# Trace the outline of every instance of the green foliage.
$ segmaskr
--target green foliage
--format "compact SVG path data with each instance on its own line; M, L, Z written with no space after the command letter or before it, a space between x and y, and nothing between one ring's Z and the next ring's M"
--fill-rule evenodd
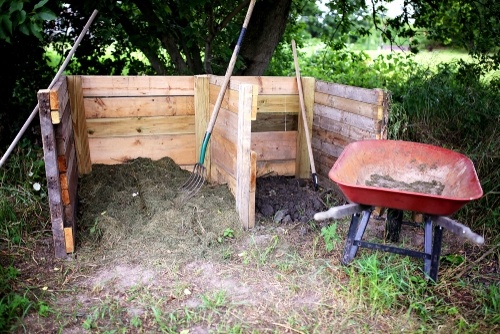
M33 35L39 39L43 39L43 30L42 26L45 21L51 21L56 19L56 14L46 6L48 0L44 0L37 2L32 1L10 0L0 0L0 39L10 43L14 33L19 32L28 35Z
M32 306L32 302L24 296L17 293L14 288L19 272L17 269L12 266L5 267L0 265L0 332L9 332L12 325L16 320L16 319L24 317L28 311Z
M22 140L5 165L0 170L0 237L14 244L20 244L24 236L33 230L41 221L46 222L48 212L44 210L46 194L44 190L46 183L44 165L41 149L34 146L27 140Z
M331 252L341 240L341 239L337 233L337 222L335 222L321 229L321 235L324 239L326 250L329 252Z

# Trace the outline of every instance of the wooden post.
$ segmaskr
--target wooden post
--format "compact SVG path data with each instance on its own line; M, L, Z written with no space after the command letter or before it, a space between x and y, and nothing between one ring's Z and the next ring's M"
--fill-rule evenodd
M55 253L56 257L61 258L66 257L66 250L63 217L63 206L61 196L61 189L58 166L57 156L57 148L55 135L52 121L50 105L50 90L47 89L38 91L39 114L43 148L49 201L50 215L51 219Z
M239 90L238 125L237 160L236 183L236 208L238 212L244 229L252 228L255 222L250 220L255 217L250 214L250 210L255 210L255 192L251 195L251 188L252 180L255 179L255 169L253 169L254 175L251 175L252 171L251 160L251 122L252 114L253 88L251 84L241 84Z
M305 135L304 125L299 116L297 142L296 171L296 178L309 178L311 174L311 169L307 143ZM309 131L311 141L312 139L312 130L315 86L315 79L311 77L301 77L304 97L304 102L306 110L307 124Z
M387 139L388 112L390 103L390 93L386 92L382 89L374 89L378 94L377 102L378 106L377 118L375 122L376 139Z
M84 105L83 99L82 82L81 76L67 76L68 84L68 89L70 96L71 114L73 126L74 138L74 143L77 155L78 171L80 175L82 175L90 173L92 169L92 165L90 157L90 153Z
M199 75L195 77L194 83L195 87L194 91L195 117L195 140L196 162L198 162L200 157L201 147L207 128L210 117L209 82L209 75ZM211 168L210 149L207 149L205 156L204 166L207 171L207 180L211 182Z

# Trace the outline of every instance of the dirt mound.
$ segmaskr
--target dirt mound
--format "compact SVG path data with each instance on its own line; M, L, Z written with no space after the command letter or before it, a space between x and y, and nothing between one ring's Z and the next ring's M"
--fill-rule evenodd
M271 219L277 223L285 223L300 222L305 223L312 220L315 213L326 209L327 205L324 200L325 194L322 192L314 190L314 186L311 179L297 179L292 177L278 176L257 178L256 201L256 217L262 219Z
M235 210L234 198L225 185L216 186L206 185L194 196L185 200L179 190L180 186L188 179L190 173L182 169L168 157L157 161L146 159L137 159L121 165L94 165L92 173L83 177L80 182L79 192L80 206L79 228L83 230L76 236L85 236L76 242L87 247L77 247L82 250L93 249L89 253L80 255L109 260L117 259L121 261L147 263L156 265L186 258L204 258L208 248L218 246L218 239L227 231L237 232L240 228L239 218Z

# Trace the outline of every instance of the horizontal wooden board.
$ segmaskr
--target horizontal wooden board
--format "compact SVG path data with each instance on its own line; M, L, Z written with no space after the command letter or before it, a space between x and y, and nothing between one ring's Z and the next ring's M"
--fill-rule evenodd
M262 114L257 114L257 119L252 122L252 132L259 132L282 131L297 131L298 127L298 121L299 117L298 114L284 114L280 113L278 114L264 113Z
M338 122L350 125L369 131L375 132L376 128L377 120L372 118L363 116L358 114L352 113L343 109L332 108L324 105L316 104L314 106L314 114L322 118L322 120L327 120L331 121Z
M274 95L293 94L298 94L297 82L295 77L284 77L262 76L232 76L229 86L233 89L239 89L237 88L240 84L245 83L250 84L258 86L258 94L270 94ZM220 76L210 76L210 84L216 84L221 86L224 79L224 77Z
M85 114L87 118L133 117L172 116L194 115L194 96L135 96L133 97L93 97L84 99Z
M264 132L252 133L251 146L251 150L255 151L257 155L257 161L291 160L295 160L296 156L297 138L297 132L293 131L287 132Z
M260 94L257 98L257 113L300 113L299 96L290 94L286 95L266 95Z
M107 138L89 138L89 145L92 164L100 163L105 164L118 164L140 157L149 158L153 160L158 160L164 157L170 157L179 165L192 165L196 163L195 152L194 134L187 134L183 135L161 135Z
M216 133L236 143L237 142L238 128L238 115L224 108L221 108L218 115L214 128L213 133Z
M211 138L210 148L211 150L211 161L212 167L214 164L219 166L225 170L229 174L234 178L236 178L236 168L237 170L236 162L237 152L236 143L227 139L223 136L221 136L218 132L214 132Z
M335 109L345 111L354 114L366 117L372 119L378 119L379 110L379 106L375 105L348 99L331 95L320 93L315 93L315 107L330 107L331 109Z
M238 113L239 94L238 90L231 89L227 89L222 100L221 107L234 113ZM221 87L217 85L209 85L209 97L211 114L212 113L220 91Z
M343 136L337 133L330 131L328 131L322 128L315 126L313 128L313 138L317 139L318 141L330 143L340 147L344 147L351 142L352 142L352 139Z
M219 184L227 184L228 188L234 197L236 193L236 179L229 174L229 173L219 166L214 164L211 168L211 179L214 183Z
M369 104L382 105L383 101L383 91L380 89L369 89L345 85L316 80L315 87L315 91L321 93L367 103Z
M84 97L129 96L149 96L182 95L194 95L194 76L82 76L82 87Z
M64 112L69 111L68 105L69 103L68 84L67 86L66 76L61 76L58 80L54 85L50 91L50 103L52 123L55 124L59 124L63 116Z
M256 167L257 167L256 173L257 177L274 176L278 175L291 176L295 175L296 164L295 160L283 160L279 161L257 161Z
M116 118L109 118L87 119L87 126L88 136L92 138L97 137L139 136L173 134L194 134L195 130L195 116L157 116L155 117L138 117Z
M336 133L344 137L354 140L373 139L377 138L374 130L370 131L346 124L340 122L336 122L328 118L322 117L315 115L313 118L313 127L318 127L325 130Z

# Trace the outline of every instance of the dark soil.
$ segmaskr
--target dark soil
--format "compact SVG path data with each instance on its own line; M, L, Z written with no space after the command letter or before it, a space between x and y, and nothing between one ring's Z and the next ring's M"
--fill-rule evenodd
M268 177L262 177L257 179L256 201L256 215L257 219L271 219L276 223L295 223L300 222L305 223L313 219L315 213L327 209L327 205L325 202L325 193L321 191L315 191L313 183L311 179L297 179L292 177L278 176L272 176Z

